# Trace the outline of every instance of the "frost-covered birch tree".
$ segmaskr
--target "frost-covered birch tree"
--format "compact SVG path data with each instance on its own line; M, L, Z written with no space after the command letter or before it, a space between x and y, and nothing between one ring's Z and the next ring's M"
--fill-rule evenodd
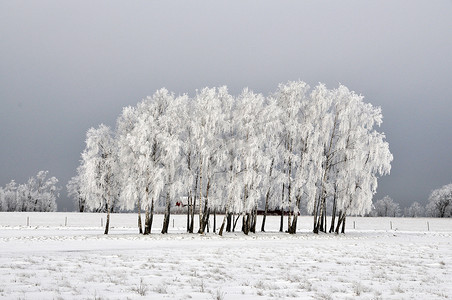
M86 147L82 154L81 166L80 167L81 196L85 199L88 206L93 207L105 207L107 214L106 224L104 233L108 235L110 220L110 215L113 199L118 193L118 187L116 174L117 170L117 148L109 127L102 124L97 128L92 128L87 131Z
M122 114L117 121L117 134L119 157L119 163L122 171L121 184L123 190L121 197L122 208L131 209L138 208L138 225L139 233L143 234L143 229L141 215L141 210L145 208L145 223L144 234L150 234L153 220L154 206L159 197L163 187L163 178L160 163L161 150L156 137L159 132L156 118L159 114L151 97L139 102L136 107L128 107L124 108Z
M237 130L237 124L238 116L240 113L237 108L235 98L231 97L223 97L221 103L224 120L224 124L221 136L224 148L223 155L223 167L222 186L224 202L224 210L225 214L219 231L219 235L222 235L224 231L230 232L234 230L237 220L233 216L240 211L237 199L240 199L240 187L238 175L240 168L238 152L240 141L236 134Z
M261 187L262 173L266 169L266 166L271 164L270 159L264 155L264 145L262 141L264 137L263 132L263 124L262 119L264 99L261 94L257 94L245 88L235 101L237 106L236 110L237 114L236 127L236 137L239 142L238 147L236 150L237 156L237 166L236 170L239 182L242 186L237 188L241 189L240 198L235 198L239 203L240 210L242 214L242 230L246 235L250 232L255 232L257 216L257 210L261 195L260 191Z
M337 211L339 211L338 226L342 224L345 228L345 218L347 213L363 214L369 211L372 205L371 200L377 186L377 176L389 173L392 157L388 145L384 140L384 134L379 133L373 128L380 125L382 120L381 110L363 102L363 97L350 91L344 85L331 91L324 90L316 93L315 97L328 99L322 103L330 104L329 110L325 115L324 129L317 132L324 132L323 151L322 176L318 184L318 191L314 204L314 232L326 231L326 211L328 198L333 200L332 211L331 229L333 228Z
M165 88L157 92L154 96L154 100L159 110L160 115L158 120L159 128L158 143L161 145L162 153L161 165L164 178L164 184L163 189L165 213L161 233L168 233L168 229L170 221L170 212L173 202L178 198L183 186L180 178L181 160L181 149L180 133L181 131L180 120L178 116L179 106L183 101L184 97L175 98L173 93L169 93Z
M331 229L333 229L336 210L340 211L336 231L341 224L343 229L345 228L345 219L347 214L359 214L363 215L369 212L372 206L372 197L376 193L378 176L389 174L393 157L383 134L376 131L374 126L380 126L382 119L381 109L365 103L362 96L349 91L346 87L340 86L336 93L343 103L341 108L345 113L339 114L338 135L330 176L334 199Z
M196 181L199 206L199 233L204 233L208 223L211 207L215 207L217 203L209 203L210 199L209 196L216 195L215 191L212 189L221 169L225 149L221 139L224 125L224 117L222 111L222 101L227 101L230 96L226 87L217 88L205 88L198 92L194 99L194 115L191 128L192 132L192 150L198 160L194 164L198 172ZM213 199L220 200L220 198L214 196Z
M285 178L282 166L283 161L279 151L280 136L279 133L281 129L280 109L275 98L270 97L266 99L261 116L262 128L261 128L263 136L261 143L264 148L263 154L266 158L267 163L263 165L264 168L262 172L262 195L264 196L263 209L263 214L261 227L261 231L265 233L265 227L266 219L269 209L274 209L278 207L281 193L281 188Z
M309 87L304 81L297 81L284 84L280 84L274 96L280 109L280 117L281 127L278 132L280 140L279 143L279 152L282 157L282 171L285 175L285 179L282 186L280 231L283 231L283 220L284 210L287 210L287 232L291 233L295 233L296 229L297 218L293 218L294 214L298 214L301 199L300 195L302 186L301 180L307 177L309 174L304 173L307 169L300 169L303 159L307 154L308 136L312 127L310 115L308 113L310 102L308 97Z
M181 121L180 128L181 150L181 158L180 179L186 194L186 205L182 199L181 205L187 207L187 232L193 233L194 227L194 218L197 195L198 175L199 170L198 168L199 154L194 142L194 111L195 109L193 100L188 97L183 97L179 106L178 112L179 120Z

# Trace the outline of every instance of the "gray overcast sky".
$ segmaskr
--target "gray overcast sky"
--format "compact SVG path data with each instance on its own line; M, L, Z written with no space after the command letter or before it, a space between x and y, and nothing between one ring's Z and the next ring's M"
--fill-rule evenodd
M59 179L63 188L58 204L60 210L74 210L72 202L67 199L65 186L78 165L87 129L102 123L113 126L123 106L133 105L163 86L177 94L194 91L206 86L227 85L231 93L237 94L246 86L265 95L275 90L278 83L301 79L313 86L322 81L331 89L341 83L364 95L366 101L383 108L384 122L381 130L386 133L394 159L391 175L380 179L377 199L387 194L404 207L417 200L425 205L430 191L452 181L452 1L428 1L262 1L12 1L0 0L0 187L14 178L20 184L43 168Z

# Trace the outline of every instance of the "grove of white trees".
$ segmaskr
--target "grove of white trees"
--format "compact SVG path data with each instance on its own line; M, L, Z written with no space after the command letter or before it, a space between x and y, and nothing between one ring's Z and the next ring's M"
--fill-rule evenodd
M375 202L373 212L372 210L372 215L378 217L398 217L400 214L400 207L398 203L394 202L394 201L391 197L387 196L383 197L385 198L380 199Z
M47 178L48 171L39 171L35 177L31 177L26 183L17 185L14 180L7 184L4 188L0 187L0 211L20 211L24 212L27 211L47 212L56 211L57 206L56 204L56 200L59 195L60 188L57 186L58 180L54 177Z
M347 214L367 214L372 206L372 196L376 193L378 177L390 173L392 157L384 134L376 130L382 122L381 109L363 101L363 96L357 94L342 85L334 89L327 89L322 83L312 89L303 81L280 84L275 92L266 98L245 88L239 96L230 95L226 87L201 89L193 98L186 95L177 96L165 89L161 89L135 106L125 107L119 117L114 131L104 125L88 130L85 149L77 173L68 184L68 190L80 211L93 210L109 212L113 209L138 210L138 225L140 233L150 234L155 208L163 209L165 215L162 233L167 233L171 208L177 205L187 206L187 231L194 232L194 218L198 215L198 233L205 232L210 214L225 213L219 232L234 230L238 220L242 220L242 231L246 234L256 231L257 210L264 210L264 218L260 230L265 231L265 214L270 210L281 211L281 230L296 233L298 212L302 209L313 215L313 232L327 231L327 213L331 215L329 231L339 233L341 226L343 233ZM141 217L141 211L145 212L144 231Z

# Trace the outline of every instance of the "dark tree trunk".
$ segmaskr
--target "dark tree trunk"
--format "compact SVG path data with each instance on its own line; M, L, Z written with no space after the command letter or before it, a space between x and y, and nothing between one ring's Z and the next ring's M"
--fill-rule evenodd
M324 231L324 224L323 209L320 215L320 217L319 230L317 231Z
M282 232L283 232L284 215L284 213L283 206L282 208L281 206L280 219L280 226L279 231Z
M344 235L345 231L346 217L345 213L343 216L342 227L341 233L343 233Z
M270 190L271 192L270 184L267 190L265 201L265 207L262 222L261 228L261 232L265 232L265 226L266 218L268 211L269 204ZM275 159L272 159L272 160L269 172L269 176L271 179L274 163Z
M284 213L284 205L283 207L284 199L284 193L285 185L283 184L282 192L281 207L281 212L280 227L279 231L282 232L283 232Z
M230 228L230 217L231 213L228 212L229 206L229 205L226 206L225 217L224 215L223 220L219 231L219 235L222 236L223 234L224 228L225 230L226 221L228 221L228 225Z
M333 199L333 206L332 210L331 223L329 231L329 233L332 233L334 230L336 214L337 198L336 192L336 188L335 187L335 191Z
M246 223L247 235L250 231L251 227L251 213L248 213L247 216L246 221L248 222Z
M320 199L320 194L315 201L314 208L314 222L313 231L314 233L318 233L318 227L317 223L318 211Z
M336 227L335 233L338 234L339 234L339 232L340 226L341 226L345 216L345 214L343 214L342 210L340 210L338 216L338 221Z
M216 209L214 209L213 216L214 214L213 228L213 232L216 233Z
M84 212L85 210L85 200L84 202L83 198L79 197L79 210L80 212Z
M226 230L227 232L231 232L232 218L232 213L228 212L230 213L227 213L227 217L226 222L227 220Z
M152 223L154 220L154 198L152 198L151 207L151 214L150 212L151 216L149 218L149 234L151 234L152 228Z
M292 187L291 180L291 174L292 170L291 166L292 166L291 160L289 157L288 170L288 182L287 189L288 213L288 219L287 217L288 223L288 230L286 231L290 232L291 222L292 214L291 199L292 201L291 194Z
M143 234L142 224L141 213L141 201L139 201L138 204L138 222L139 234Z
M289 234L295 234L297 229L297 225L298 213L301 200L301 198L300 196L296 196L296 204L295 204L297 208L298 208L296 213L294 213L293 218L293 220L288 229Z
M326 224L327 219L326 212L326 202L324 199L324 202L322 206L322 210L320 216L320 222L319 231L324 232L326 233L327 223Z
M206 226L208 229L208 225L210 214L210 208L206 208L203 213L202 227L200 229L198 233L203 234L206 230Z
M296 212L293 217L293 219L289 232L288 230L289 234L296 234L297 224L298 215Z
M149 234L151 234L153 221L154 205L154 200L152 197L151 206L150 212L149 225Z
M257 214L257 205L253 211L252 210L251 217L250 232L255 233L256 231Z
M208 207L208 198L210 187L210 178L207 183L206 192L206 198L204 202L204 206L202 214L202 218L200 221L200 227L198 233L203 234L205 231L206 227L209 217L209 213L210 209Z
M145 220L145 224L144 233L145 235L150 234L151 230L150 225L150 214L149 210L150 210L148 201L149 193L148 187L146 187L146 203ZM141 220L139 220L139 223L140 225ZM141 229L141 227L139 224L140 229ZM141 217L141 213L139 216ZM152 201L153 203L153 198Z
M251 219L250 213L245 213L247 214L243 216L242 221L242 230L246 236L247 235L248 235L250 231Z
M190 215L191 199L191 193L189 190L187 200L187 231L189 234L190 230Z
M250 230L250 214L248 211L242 218L242 232L244 232L247 236ZM244 189L244 194L243 199L245 204L248 198L248 186L249 185L245 184Z
M324 222L325 214L324 216L325 211L326 199L326 191L323 191L322 194L321 198L319 202L320 206L318 209L318 214L317 223L314 230L314 233L318 233L320 231L324 231L324 230L323 226L325 225Z
M262 232L265 232L265 226L266 218L268 211L269 203L270 187L267 191L266 195L265 206L262 222L261 229Z
M229 232L234 232L235 228L235 222L236 224L235 218L236 220L235 213L232 214L231 231Z
M232 232L235 232L235 230L238 220L240 217L240 215L237 215L237 216L233 222L233 225Z
M167 192L166 199L166 207L164 216L164 220L161 233L164 234L168 233L168 231L170 220L170 201L169 192Z
M223 220L222 224L219 231L219 235L222 236L223 234L224 229L226 221L226 217L224 217Z
M148 204L146 207L145 218L145 222L144 235L146 235L150 234L150 209Z
M109 231L110 216L110 212L107 212L106 225L104 233L105 234L107 235Z
M193 202L191 208L190 206L191 212L191 220L189 229L189 233L193 233L194 231L194 217L196 204L197 196L197 192L198 180L198 176L196 176L194 193L194 197L193 195L192 198Z
M190 222L189 233L193 233L194 229L194 216L195 212L196 200L197 198L195 193L195 196L193 198L193 203L191 209L191 218Z
M105 234L107 235L109 231L110 217L110 207L107 203L107 212L106 225L104 233Z

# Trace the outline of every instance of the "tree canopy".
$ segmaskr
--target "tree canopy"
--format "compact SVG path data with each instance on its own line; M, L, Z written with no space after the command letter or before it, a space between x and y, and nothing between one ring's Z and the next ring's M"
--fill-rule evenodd
M186 95L177 96L165 89L160 89L151 97L146 98L133 107L126 107L118 118L115 134L102 125L97 129L91 128L87 134L87 146L82 155L82 163L78 170L78 189L83 192L77 195L76 188L71 194L83 197L86 206L93 208L105 205L108 197L117 199L123 209L143 209L152 214L154 205L163 209L167 215L176 203L188 206L193 220L194 210L198 208L200 233L204 230L206 219L211 211L242 215L246 225L243 231L254 230L257 208L276 208L288 214L287 230L293 234L296 229L296 217L301 209L314 214L314 231L326 230L326 210L331 210L338 215L338 225L344 221L347 214L365 214L371 210L372 196L376 193L378 177L390 173L392 157L384 134L376 130L382 122L381 109L363 101L363 97L342 85L332 90L321 84L312 89L303 80L279 84L277 91L267 97L246 89L238 96L230 95L226 87L201 89L193 98Z

